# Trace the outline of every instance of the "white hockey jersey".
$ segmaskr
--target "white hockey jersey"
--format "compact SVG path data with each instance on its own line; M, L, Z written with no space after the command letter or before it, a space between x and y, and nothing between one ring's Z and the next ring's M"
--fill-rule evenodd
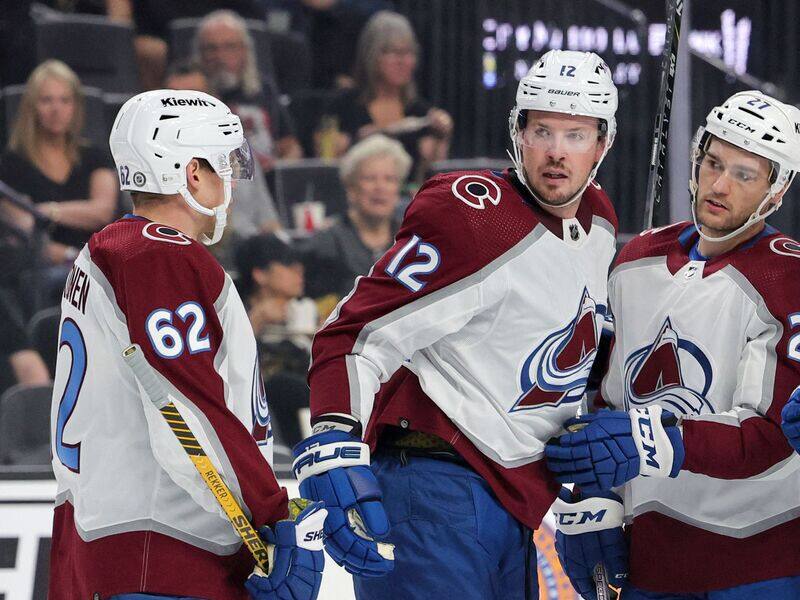
M429 433L447 442L485 478L507 510L532 529L537 527L560 488L541 461L544 445L577 410L585 390L605 312L608 269L615 250L616 217L605 193L594 183L586 189L575 219L554 218L529 199L512 172L452 172L431 178L414 197L392 248L376 263L369 275L358 279L352 293L342 301L314 340L310 375L312 416L342 412L359 418L373 447L386 424Z
M245 309L231 280L204 247L174 229L136 216L115 222L93 236L77 258L64 289L52 412L53 467L58 484L52 548L50 600L70 600L134 592L186 595L212 599L248 598L242 585L254 562L165 422L121 357L123 348L138 342L157 376L255 526L271 524L286 515L286 495L271 472L271 432L265 394L258 365L255 341Z
M791 450L780 429L780 411L800 378L800 246L770 227L738 248L707 261L691 259L690 250L699 237L693 225L683 223L644 233L624 247L609 280L609 300L615 323L615 338L608 371L601 388L603 400L613 408L627 410L656 403L683 417L682 428L686 453L683 469L676 479L637 478L626 484L624 494L631 535L631 581L644 589L662 592L698 592L800 573L800 547L784 541L800 537L800 458Z

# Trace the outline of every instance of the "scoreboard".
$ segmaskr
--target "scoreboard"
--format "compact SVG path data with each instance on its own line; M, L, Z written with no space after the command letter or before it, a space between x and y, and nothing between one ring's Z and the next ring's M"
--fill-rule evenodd
M663 53L666 28L663 11L650 10L653 21L639 8L617 11L607 10L598 23L596 15L593 19L581 19L578 12L569 16L568 23L550 19L542 12L540 3L523 3L531 13L527 18L523 17L512 20L501 14L495 14L482 19L480 45L483 51L480 68L482 84L487 90L510 78L517 82L531 66L531 58L553 49L591 51L603 56L611 68L616 85L636 85L641 82L643 62L650 58L658 59ZM697 24L693 23L686 39L693 49L722 61L736 73L746 73L752 37L753 20L748 13L738 13L734 7L724 5L702 12ZM504 3L498 3L494 6L499 9Z

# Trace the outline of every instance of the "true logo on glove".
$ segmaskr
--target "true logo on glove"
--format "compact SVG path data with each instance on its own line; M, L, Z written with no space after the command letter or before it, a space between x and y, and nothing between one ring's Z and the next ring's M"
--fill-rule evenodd
M357 460L361 459L362 446L357 445L351 446L338 446L333 448L330 454L325 455L319 450L307 453L298 460L294 465L293 469L296 477L299 477L303 469L311 467L316 464L323 463L330 460L344 459L349 460Z

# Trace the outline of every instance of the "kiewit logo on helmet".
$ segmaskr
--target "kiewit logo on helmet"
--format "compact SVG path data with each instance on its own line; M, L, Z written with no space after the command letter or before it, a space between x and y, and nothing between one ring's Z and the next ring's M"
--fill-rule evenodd
M548 89L547 92L549 94L561 95L570 96L579 96L580 92L556 89Z
M193 98L187 99L181 98L169 97L167 98L162 98L161 101L163 107L169 106L173 107L176 106L216 106L215 104L200 98Z

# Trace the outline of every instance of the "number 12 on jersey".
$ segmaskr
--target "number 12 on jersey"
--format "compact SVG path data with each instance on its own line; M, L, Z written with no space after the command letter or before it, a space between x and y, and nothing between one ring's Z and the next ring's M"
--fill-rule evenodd
M431 244L422 241L419 236L413 235L411 239L401 248L384 271L413 292L419 292L428 282L418 280L417 276L431 274L437 270L441 262L440 254L436 247ZM418 248L416 256L421 258L410 263L402 268L398 268L414 247Z

